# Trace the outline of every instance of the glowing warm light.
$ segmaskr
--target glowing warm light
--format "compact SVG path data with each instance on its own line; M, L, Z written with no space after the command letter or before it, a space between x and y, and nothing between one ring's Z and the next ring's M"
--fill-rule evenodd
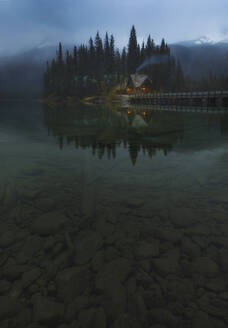
M145 116L147 114L144 110L143 115Z
M143 86L141 89L142 92L145 92L146 90L145 86L144 88Z
M129 110L126 112L129 114L131 114L131 111Z
M130 92L131 90L131 88L126 88L126 92Z

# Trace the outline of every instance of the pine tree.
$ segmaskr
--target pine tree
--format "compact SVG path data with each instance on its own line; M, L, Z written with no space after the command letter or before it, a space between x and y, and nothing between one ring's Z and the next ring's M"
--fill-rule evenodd
M165 45L165 53L169 55L170 55L170 47L169 49L167 42Z
M78 65L77 64L78 59L77 56L77 48L78 47L74 46L73 53L73 72L74 78L76 78Z
M103 75L103 69L104 71L103 64L103 45L101 37L100 39L99 31L98 31L95 38L95 44L96 62L96 75L97 75L99 79L101 79Z
M149 58L153 55L155 51L155 47L153 39L152 40L150 35L149 34L147 41L145 52L146 52L146 57Z
M164 38L163 38L161 42L160 50L160 54L165 54L166 50L166 46Z
M60 41L59 43L59 47L57 53L57 62L59 65L63 65L63 58L62 49L62 45Z
M140 60L141 51L139 43L137 46L137 67L136 68L140 65L141 61Z
M114 73L116 73L116 79L111 78L113 79L111 80L115 83L118 82L118 83L120 82L121 68L121 56L119 50L117 49L115 53L115 69Z
M90 37L89 42L89 69L90 73L88 74L92 77L94 77L96 68L96 55L94 43L92 37Z
M121 72L124 77L127 75L127 56L126 47L124 47L122 51L121 58Z
M73 95L74 89L74 68L73 66L74 64L72 56L69 51L70 50L67 50L66 55L66 61L65 78L65 83L64 93L66 94Z
M110 50L109 37L107 31L106 33L104 43L104 67L105 65L104 70L106 75L107 73L107 76L109 72L110 58Z
M57 77L57 95L62 96L63 96L64 92L64 63L62 50L62 46L61 42L59 42L59 46L58 48L56 61L57 67L56 71Z
M139 59L138 48L136 32L134 25L133 25L131 30L129 40L128 47L128 51L127 64L128 74L136 73L135 72L138 65L138 57Z
M142 43L140 54L140 63L143 63L145 61L146 57L146 51L144 41Z
M110 40L110 56L109 71L111 75L115 73L115 44L114 37L115 36L111 35Z
M50 94L51 92L51 73L49 63L47 60L46 65L46 71L44 73L44 95L46 96Z
M53 58L50 69L51 81L50 80L51 86L51 93L57 93L57 90L58 76L56 60L54 59Z

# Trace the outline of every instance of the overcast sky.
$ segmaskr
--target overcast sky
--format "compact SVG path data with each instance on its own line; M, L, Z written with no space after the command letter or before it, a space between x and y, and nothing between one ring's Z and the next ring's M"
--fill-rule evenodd
M0 0L0 54L10 53L24 49L28 49L41 44L54 44L59 41L66 42L72 42L76 44L79 42L87 42L90 36L95 36L97 30L99 30L102 37L106 31L114 34L117 46L121 47L127 43L131 26L135 25L139 42L146 39L150 32L156 43L160 43L163 36L168 43L194 39L205 36L216 41L222 40L228 38L228 0L111 0Z

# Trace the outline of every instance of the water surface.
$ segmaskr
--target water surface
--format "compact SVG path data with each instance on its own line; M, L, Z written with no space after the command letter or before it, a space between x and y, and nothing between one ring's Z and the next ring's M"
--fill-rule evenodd
M116 108L102 107L48 108L36 103L2 103L0 107L0 251L0 327L114 327L228 327L228 286L228 113L178 112L144 108Z

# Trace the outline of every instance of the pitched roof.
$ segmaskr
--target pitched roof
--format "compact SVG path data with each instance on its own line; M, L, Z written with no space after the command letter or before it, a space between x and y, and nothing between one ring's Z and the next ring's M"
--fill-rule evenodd
M130 77L135 88L139 87L148 79L152 84L152 82L148 77L147 75L143 74L139 74L135 73L137 74L131 74Z

